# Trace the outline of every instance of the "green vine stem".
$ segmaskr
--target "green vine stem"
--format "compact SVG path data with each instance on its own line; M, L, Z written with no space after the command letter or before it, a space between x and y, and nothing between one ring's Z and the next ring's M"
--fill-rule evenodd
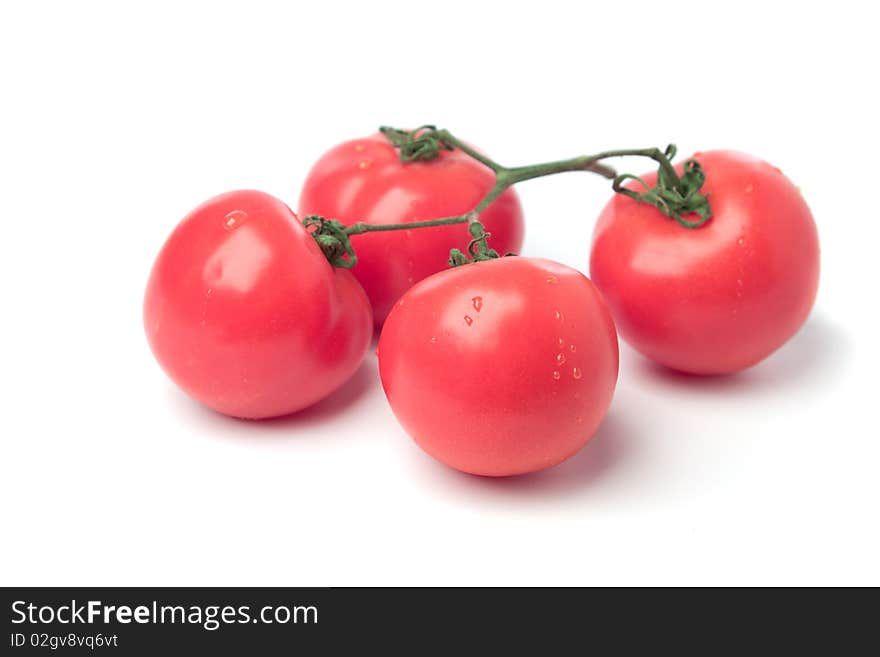
M472 238L467 247L467 255L458 249L450 251L449 265L453 266L500 257L498 253L489 247L487 241L490 236L479 221L480 214L509 188L520 182L565 172L588 171L613 180L613 190L639 202L653 204L665 217L675 219L683 228L694 229L704 224L712 217L707 195L700 192L706 177L699 163L692 159L686 160L683 174L679 177L672 164L677 148L671 144L664 150L655 148L610 150L568 159L515 167L506 167L479 152L457 138L447 130L425 125L410 131L381 126L380 131L398 151L402 162L426 162L437 158L442 151L458 150L492 170L495 175L495 183L473 210L462 215L432 220L395 224L369 224L361 221L346 227L337 220L312 215L305 218L304 223L311 231L330 262L337 267L352 268L358 260L349 240L350 235L396 230L405 230L467 223ZM626 156L648 157L658 163L657 184L652 188L635 175L618 173L601 160ZM636 180L643 188L642 192L622 186L628 180ZM690 220L684 217L695 213L700 219Z

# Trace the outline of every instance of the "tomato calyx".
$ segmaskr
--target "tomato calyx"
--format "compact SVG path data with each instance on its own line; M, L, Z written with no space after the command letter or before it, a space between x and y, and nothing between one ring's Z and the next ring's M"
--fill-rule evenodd
M683 173L680 177L671 166L671 162L677 150L675 145L670 144L662 154L658 149L648 155L659 162L659 167L656 185L652 188L640 177L630 174L621 174L615 177L612 187L617 192L635 200L639 203L647 203L657 208L665 217L673 219L686 229L693 229L702 226L712 217L707 195L700 192L706 178L705 174L699 162L694 159L685 160ZM634 180L644 187L643 191L632 190L622 185L627 180ZM687 214L695 214L699 216L699 220L688 220L683 217Z
M475 219L469 222L469 231L472 237L467 247L467 255L459 249L451 249L448 263L450 267L455 267L471 263L495 259L501 257L497 251L489 247L487 240L491 237L491 233L485 231L483 225ZM509 253L504 256L517 255Z
M453 151L454 145L446 141L434 125L424 125L414 130L408 131L386 126L379 127L380 132L398 150L402 162L429 161L436 159L442 150Z
M336 219L327 219L318 215L308 215L303 220L303 224L310 232L331 265L342 268L349 269L353 268L357 262L357 256L352 246L345 226Z

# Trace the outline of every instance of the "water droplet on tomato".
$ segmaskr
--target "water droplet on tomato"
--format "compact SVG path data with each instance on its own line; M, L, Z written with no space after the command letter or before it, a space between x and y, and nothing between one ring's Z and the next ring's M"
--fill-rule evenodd
M557 364L561 365L565 363L566 361L565 355L563 353L559 353L558 355L557 353L556 360Z
M473 320L469 315L465 315L464 318L465 323L469 326L472 325L473 321Z
M365 150L365 146L359 143L354 146L354 150L357 152L362 152Z
M572 375L574 379L579 379L582 377L582 373L580 369L581 368L575 367L572 371Z
M576 352L576 348L574 344L571 344L569 347L569 348L572 353Z
M560 322L564 320L564 316L562 312L558 310L555 311L555 316L556 320L560 321Z
M223 225L225 229L230 231L235 229L247 220L248 216L246 212L239 210L235 210L226 214L223 221Z
M472 298L472 304L475 311L480 312L482 308L483 304L483 300L481 296L476 296Z
M550 284L554 284L558 282L558 278L554 275L551 275L546 278L546 282Z
M372 162L372 161L368 159L364 159L364 160L359 161L358 166L361 170L365 170L369 168Z
M430 339L431 344L432 343L436 343L438 339L436 336L432 336Z
M744 237L739 237L737 241L737 244L740 246L744 246L745 242Z
M559 380L561 376L560 372L555 370L552 372L552 376L554 380Z

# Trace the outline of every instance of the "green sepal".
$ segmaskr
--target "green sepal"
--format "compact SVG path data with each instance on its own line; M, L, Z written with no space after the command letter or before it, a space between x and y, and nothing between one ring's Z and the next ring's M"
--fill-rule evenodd
M693 158L685 161L682 176L677 176L672 169L662 165L659 167L656 186L651 188L640 178L631 174L621 174L615 177L613 184L614 191L630 197L640 203L645 202L654 206L665 216L675 220L684 227L689 229L698 228L707 222L712 216L707 194L700 191L705 182L706 176L699 162ZM638 192L621 186L625 180L634 180L644 187L644 191ZM675 155L676 149L675 145L669 145L663 154L668 164ZM701 219L694 221L683 218L688 214L697 214Z
M326 219L318 215L308 215L303 220L303 225L308 229L326 257L332 266L347 269L353 268L357 263L357 258L344 225L336 219Z
M393 146L399 150L399 156L402 162L413 162L417 161L424 162L436 159L439 155L441 150L454 150L453 146L441 138L435 125L424 125L414 130L408 131L382 125L379 130Z

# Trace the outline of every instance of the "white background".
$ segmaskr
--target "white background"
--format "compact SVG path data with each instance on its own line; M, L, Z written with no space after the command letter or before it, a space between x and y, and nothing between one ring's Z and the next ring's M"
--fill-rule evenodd
M676 584L880 584L877 388L878 261L876 65L880 60L871 3L715 3L447 2L427 6L412 2L192 3L4 3L0 12L0 158L2 319L0 505L0 582L7 585ZM686 378L658 370L626 347L611 412L592 443L574 459L550 471L505 481L458 475L424 455L396 424L379 385L374 354L340 393L295 417L260 423L236 421L208 412L179 393L153 361L141 329L141 298L151 262L174 224L200 201L230 188L261 188L295 205L306 170L322 152L339 141L369 134L380 124L439 123L511 165L618 147L678 144L682 154L726 146L770 159L800 185L818 221L823 257L819 302L802 332L770 360L736 377ZM529 220L525 253L546 255L586 271L592 223L611 192L607 182L583 174L524 183L519 190ZM567 239L553 240L542 226L570 232Z

